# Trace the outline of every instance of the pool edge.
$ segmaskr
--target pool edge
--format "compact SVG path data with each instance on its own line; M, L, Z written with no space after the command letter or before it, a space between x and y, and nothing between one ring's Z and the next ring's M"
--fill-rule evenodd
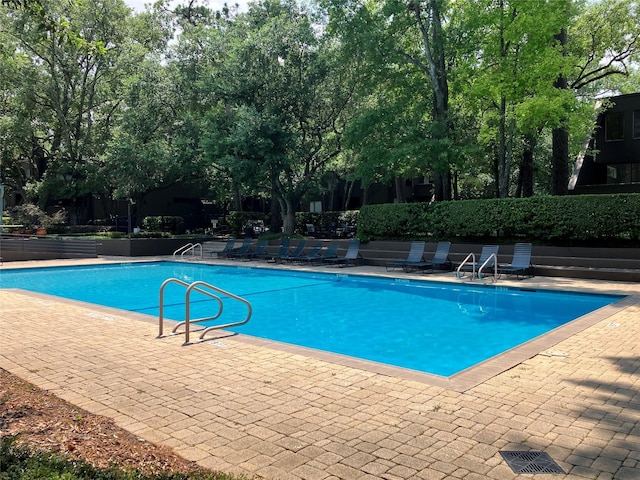
M627 294L618 300L510 349L451 376L447 377L344 355L257 337L220 330L218 335L207 337L205 340L191 343L189 347L205 346L209 343L218 342L222 339L285 352L376 374L413 381L458 392L464 392L471 389L545 351L576 334L601 322L612 316L640 303L640 295ZM98 314L113 315L153 324L158 330L158 319L154 316L46 294L11 288L2 290L17 292L22 295L49 302L79 306ZM171 320L165 320L165 325L178 323Z

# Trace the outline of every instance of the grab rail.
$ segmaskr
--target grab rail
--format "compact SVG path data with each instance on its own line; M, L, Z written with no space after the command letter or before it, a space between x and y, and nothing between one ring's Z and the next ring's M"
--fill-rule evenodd
M497 268L498 270L498 263L496 254L492 253L485 261L480 267L478 270L478 279L482 281L482 272L485 267L485 266L489 265L490 267L489 263L492 259L494 260L493 265L494 269L493 282L496 282L498 277Z
M459 266L456 271L456 275L458 279L461 279L464 275L461 276L461 270L468 262L471 257L472 263L472 272L471 279L472 281L475 276L475 254L470 252L467 256Z
M185 254L191 250L192 256L195 256L195 249L199 247L200 253L200 259L203 255L203 248L201 243L192 244L191 242L184 245L173 252L173 257L174 259L179 252L183 259Z
M173 252L173 257L175 258L178 253L183 251L193 246L194 244L190 242L191 243L187 243L187 244L180 247Z
M190 338L190 324L213 320L217 319L222 315L224 306L222 298L215 293L218 293L231 299L239 301L244 304L248 310L247 317L241 321L211 326L204 329L200 335L199 339L202 340L209 331L216 329L221 329L244 324L248 322L252 314L252 306L247 300L224 290L202 281L198 281L190 283L174 278L169 278L162 283L159 294L159 331L158 338L163 337L164 309L164 290L166 286L172 283L176 283L187 288L185 298L185 321L178 323L173 329L171 333L175 334L180 327L185 326L185 340L184 345L189 344ZM218 304L218 312L211 316L195 319L190 319L190 296L192 291L198 292L216 300Z

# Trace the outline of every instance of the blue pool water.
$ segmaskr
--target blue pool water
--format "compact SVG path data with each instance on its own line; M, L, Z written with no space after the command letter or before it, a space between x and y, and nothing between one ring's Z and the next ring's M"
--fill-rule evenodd
M431 282L242 267L217 266L171 262L153 262L98 266L4 270L0 272L0 288L19 288L151 315L158 316L159 287L167 278L177 278L186 282L203 281L250 300L254 314L247 324L229 329L235 332L341 354L444 376L452 375L595 310L618 300L620 296L520 290L515 288L446 284ZM165 291L165 319L184 320L185 288L172 283ZM206 296L194 292L191 297L191 318L209 317L217 309ZM240 320L246 316L246 307L236 302L225 302L224 315L216 324Z

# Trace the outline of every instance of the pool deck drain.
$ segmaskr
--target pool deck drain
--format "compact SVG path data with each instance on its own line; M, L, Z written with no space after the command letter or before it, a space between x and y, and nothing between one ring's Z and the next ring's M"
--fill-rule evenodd
M500 454L515 474L562 474L566 473L562 469L546 452L532 451L501 451Z
M281 480L445 479L521 479L505 462L500 451L546 451L566 474L558 473L552 478L640 479L640 343L640 284L537 278L500 284L635 295L619 310L513 366L461 391L419 381L307 356L298 351L278 350L225 337L225 348L181 347L181 337L156 340L157 325L141 320L144 315L108 312L88 304L58 300L16 291L0 291L0 367L93 413L106 415L139 437L174 448L176 452L207 467L232 473ZM360 267L345 269L346 273L383 274L384 268ZM428 275L429 280L453 281L448 275ZM37 267L57 262L33 262ZM545 350L567 355L544 355Z

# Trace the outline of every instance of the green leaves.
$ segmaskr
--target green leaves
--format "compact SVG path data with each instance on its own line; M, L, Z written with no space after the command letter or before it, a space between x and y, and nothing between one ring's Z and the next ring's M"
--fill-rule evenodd
M358 223L359 233L372 240L422 238L426 236L436 240L441 239L479 242L488 241L529 241L539 244L566 245L593 245L601 247L620 245L640 245L640 194L621 194L616 195L544 196L522 199L497 199L448 202L376 205L362 207Z
M207 135L203 145L206 157L252 194L273 194L289 208L295 208L302 196L314 188L327 167L340 151L340 122L350 95L350 74L336 60L332 43L325 41L321 31L312 24L313 16L292 2L266 2L252 5L246 14L240 14L221 31L212 32L204 56L219 60L206 66L205 75L215 80L209 85L220 102L205 117ZM218 49L223 40L226 48Z

